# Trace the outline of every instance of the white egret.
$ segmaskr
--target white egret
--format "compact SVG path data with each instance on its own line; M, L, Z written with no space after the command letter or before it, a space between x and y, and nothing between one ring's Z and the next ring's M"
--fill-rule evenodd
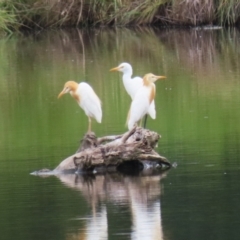
M95 118L98 123L101 123L102 117L101 101L100 100L96 94L93 89L88 83L84 82L79 83L79 84L73 81L70 81L66 82L63 89L58 96L59 99L63 94L70 93L72 97L76 100L79 105L84 111L85 113L88 117L88 123L89 121L88 128L88 132L91 132L91 118Z
M167 78L164 76L157 76L151 73L147 73L143 78L143 86L139 88L139 89L135 95L130 107L128 118L127 122L129 130L133 128L133 127L138 121L142 119L142 118L148 111L151 104L155 97L156 92L156 88L154 82L160 79Z
M123 74L122 78L125 89L130 96L133 101L134 98L136 93L143 85L143 80L141 77L137 77L131 78L132 76L132 67L129 63L123 62L125 63L122 63L117 67L110 69L110 71L119 71L123 73ZM155 102L154 99L151 103L147 112L153 120L154 119L156 118Z

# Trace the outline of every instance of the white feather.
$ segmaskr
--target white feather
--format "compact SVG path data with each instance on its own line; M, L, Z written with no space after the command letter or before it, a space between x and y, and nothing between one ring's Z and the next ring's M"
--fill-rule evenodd
M137 77L131 78L132 76L132 66L128 63L124 63L126 62L119 64L119 71L123 72L123 74L122 78L124 87L127 92L130 96L133 101L135 96L135 95L138 91L143 85L143 80L141 77ZM156 114L155 103L153 100L147 112L150 116L152 119L156 119Z
M97 122L101 124L102 116L101 102L100 100L96 94L91 86L85 82L80 82L76 91L77 93L80 97L80 106L84 111L86 115L92 118L96 119Z
M136 123L143 118L143 117L148 111L150 105L149 96L151 91L151 87L148 87L144 86L138 90L131 104L130 109L128 123L128 128L129 130L133 128L134 124Z
M155 105L155 101L153 100L148 109L148 113L152 119L156 119L156 112Z
M122 76L123 82L125 89L130 96L132 100L133 100L136 93L143 85L143 79L139 77L135 77L131 79L131 76L124 74L123 73L123 78Z

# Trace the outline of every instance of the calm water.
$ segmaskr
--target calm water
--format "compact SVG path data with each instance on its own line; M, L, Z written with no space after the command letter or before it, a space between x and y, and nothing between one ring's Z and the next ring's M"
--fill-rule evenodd
M161 30L145 28L141 29L98 29L87 31L56 31L42 32L26 36L14 36L0 40L0 211L0 240L80 239L163 239L168 240L239 239L240 207L240 110L240 33L237 29L217 30ZM57 96L67 80L86 81L92 85L102 101L104 117L101 126L94 121L93 128L98 136L117 134L126 131L125 122L130 100L123 88L121 74L109 72L109 69L124 61L132 63L135 75L143 75L149 72L167 76L167 80L157 82L157 120L149 120L148 127L163 135L158 148L158 152L179 165L175 168L163 174L132 176L125 176L118 174L90 176L69 176L41 178L29 175L30 172L43 168L55 168L62 160L76 151L80 140L87 128L87 119L82 111L69 95L58 100Z

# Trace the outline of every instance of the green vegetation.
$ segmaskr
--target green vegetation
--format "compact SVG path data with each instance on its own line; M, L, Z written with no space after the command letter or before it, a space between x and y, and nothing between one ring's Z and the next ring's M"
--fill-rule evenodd
M0 4L0 29L9 32L23 27L32 28L43 28L50 27L73 26L100 25L144 25L148 24L169 25L188 25L193 26L207 24L232 25L240 24L240 4L239 0L212 0L204 1L194 0L190 1L186 0L139 0L135 1L125 0L90 0L86 1L80 0L63 0L59 1L55 0L48 1L44 0L2 0Z
M9 31L17 26L16 17L13 10L8 9L8 7L3 4L0 4L0 29L6 32L10 32Z

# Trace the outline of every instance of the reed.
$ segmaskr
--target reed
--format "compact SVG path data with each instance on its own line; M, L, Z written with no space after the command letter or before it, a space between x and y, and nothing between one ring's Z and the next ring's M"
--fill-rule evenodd
M218 0L217 11L217 17L219 22L223 24L232 25L236 23L238 21L240 21L240 1L238 0Z
M3 32L11 33L12 31L17 29L18 24L17 24L15 12L14 8L10 4L8 5L3 2L1 2L0 5L0 31Z
M240 22L240 0L149 0L60 0L2 0L0 4L0 29L9 32L24 27L34 28L35 27L40 27L44 28L49 27L74 26L99 25L114 25L118 26L135 25L147 25L151 24L164 25L187 25L194 26L207 24L234 25Z

